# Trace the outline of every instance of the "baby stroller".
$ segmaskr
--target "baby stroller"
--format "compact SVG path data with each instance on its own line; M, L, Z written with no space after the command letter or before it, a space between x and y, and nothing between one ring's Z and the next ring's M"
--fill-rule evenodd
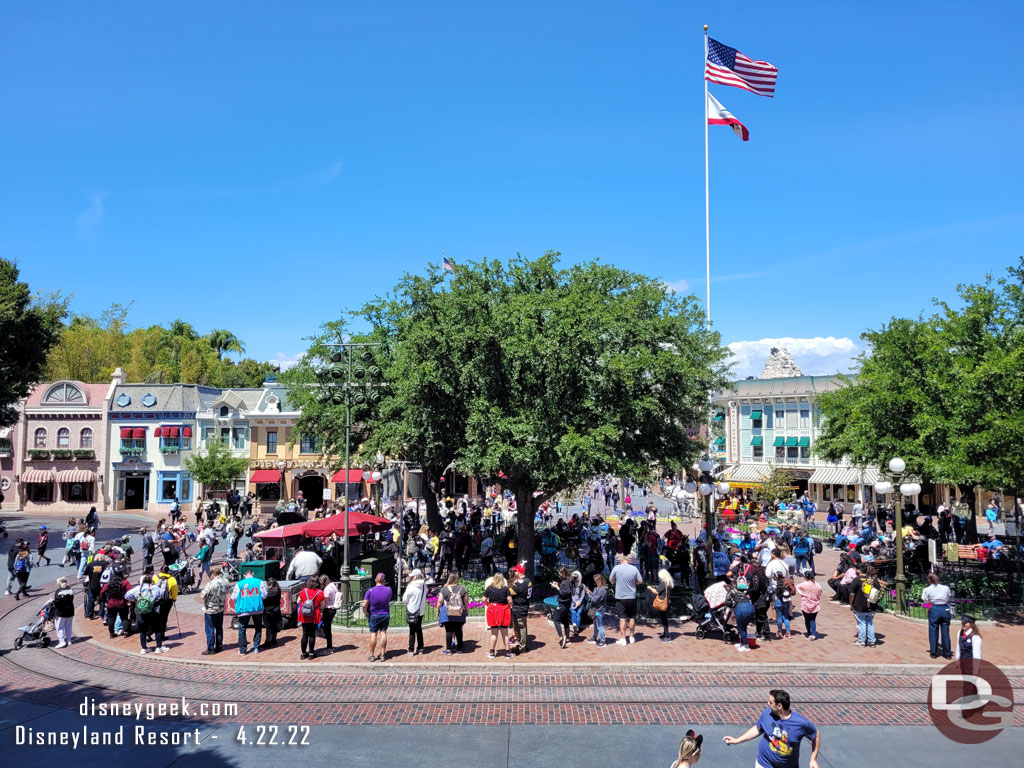
M704 594L696 593L693 600L691 619L696 623L695 634L696 639L703 639L713 632L720 632L725 643L734 644L738 642L738 634L734 627L729 624L726 619L727 608L724 601L713 608Z
M31 623L18 629L22 634L14 640L14 646L15 650L28 646L47 648L52 643L48 632L53 630L54 626L53 615L54 608L53 601L48 601L42 608Z
M179 561L169 566L168 572L176 579L179 592L184 593L194 590L196 583L196 576L193 568L194 562L190 559L183 562Z

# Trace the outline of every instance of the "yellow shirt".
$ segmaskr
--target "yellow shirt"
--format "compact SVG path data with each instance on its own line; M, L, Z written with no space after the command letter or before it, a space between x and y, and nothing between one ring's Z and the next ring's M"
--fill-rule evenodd
M439 537L436 535L430 538L430 542L433 548L435 554L439 553Z
M179 592L177 582L173 576L167 574L167 585L168 593L172 601L176 599ZM160 581L160 574L153 576L153 584L158 585Z

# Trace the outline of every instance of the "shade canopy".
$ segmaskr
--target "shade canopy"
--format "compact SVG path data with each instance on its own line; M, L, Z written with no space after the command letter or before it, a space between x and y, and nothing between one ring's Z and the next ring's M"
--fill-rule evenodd
M347 469L347 483L360 483L363 479L363 469ZM331 482L336 483L346 483L346 470L342 469L336 472L331 478Z
M751 440L751 446L763 446L763 436L754 436Z
M353 536L365 534L390 528L393 524L390 520L351 510L348 514L349 522L348 535ZM304 532L306 536L315 538L333 535L345 536L345 516L343 512L332 516L313 521L305 525Z
M300 522L256 533L255 537L261 539L265 544L270 543L281 543L291 539L297 540L303 537L303 529L308 523L304 522Z
M762 410L753 410L751 413L751 420L758 420L762 419Z
M146 431L145 428L132 428L132 437L135 439L145 439L146 435Z
M96 483L96 475L92 470L78 469L72 470L66 470L62 471L57 474L57 482L62 483Z
M157 427L154 431L154 437L158 438L163 437L163 432L164 428L162 427Z
M256 469L250 478L250 482L255 483L271 483L276 484L280 482L281 476L281 471L274 469Z
M182 427L182 436L192 438L192 428L188 426Z
M48 484L54 482L55 475L52 470L32 469L24 472L22 476L22 482L28 484L36 484L34 483Z
M121 439L131 439L132 435L132 429L129 427L124 427L120 429L120 435Z

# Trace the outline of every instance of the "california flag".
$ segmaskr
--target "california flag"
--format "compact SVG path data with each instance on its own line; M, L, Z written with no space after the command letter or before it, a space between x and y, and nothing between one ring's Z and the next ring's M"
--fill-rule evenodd
M709 91L707 97L707 113L709 125L729 125L738 136L744 141L749 141L749 133L746 127L726 109Z

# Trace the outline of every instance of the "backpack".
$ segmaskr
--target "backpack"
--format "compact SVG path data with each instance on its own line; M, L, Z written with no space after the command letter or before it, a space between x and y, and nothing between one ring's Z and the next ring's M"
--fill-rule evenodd
M459 616L463 613L464 605L463 599L461 593L456 589L451 589L449 595L445 600L445 604L449 616Z
M140 590L136 602L136 610L139 615L145 615L152 612L154 605L150 590L144 591Z
M300 612L303 619L307 619L311 621L315 618L316 612L315 593L306 592L307 596L300 606Z
M867 601L869 605L876 605L880 600L882 593L881 589L869 582L865 582L864 586L864 590L867 595Z
M172 551L172 545L170 541L166 539L161 539L161 552L164 554L170 554Z
M125 593L124 588L123 577L119 574L113 574L110 582L107 587L106 597L108 602L113 601L118 605L122 602Z
M822 554L823 550L823 545L820 539L813 539L813 549L815 554Z

